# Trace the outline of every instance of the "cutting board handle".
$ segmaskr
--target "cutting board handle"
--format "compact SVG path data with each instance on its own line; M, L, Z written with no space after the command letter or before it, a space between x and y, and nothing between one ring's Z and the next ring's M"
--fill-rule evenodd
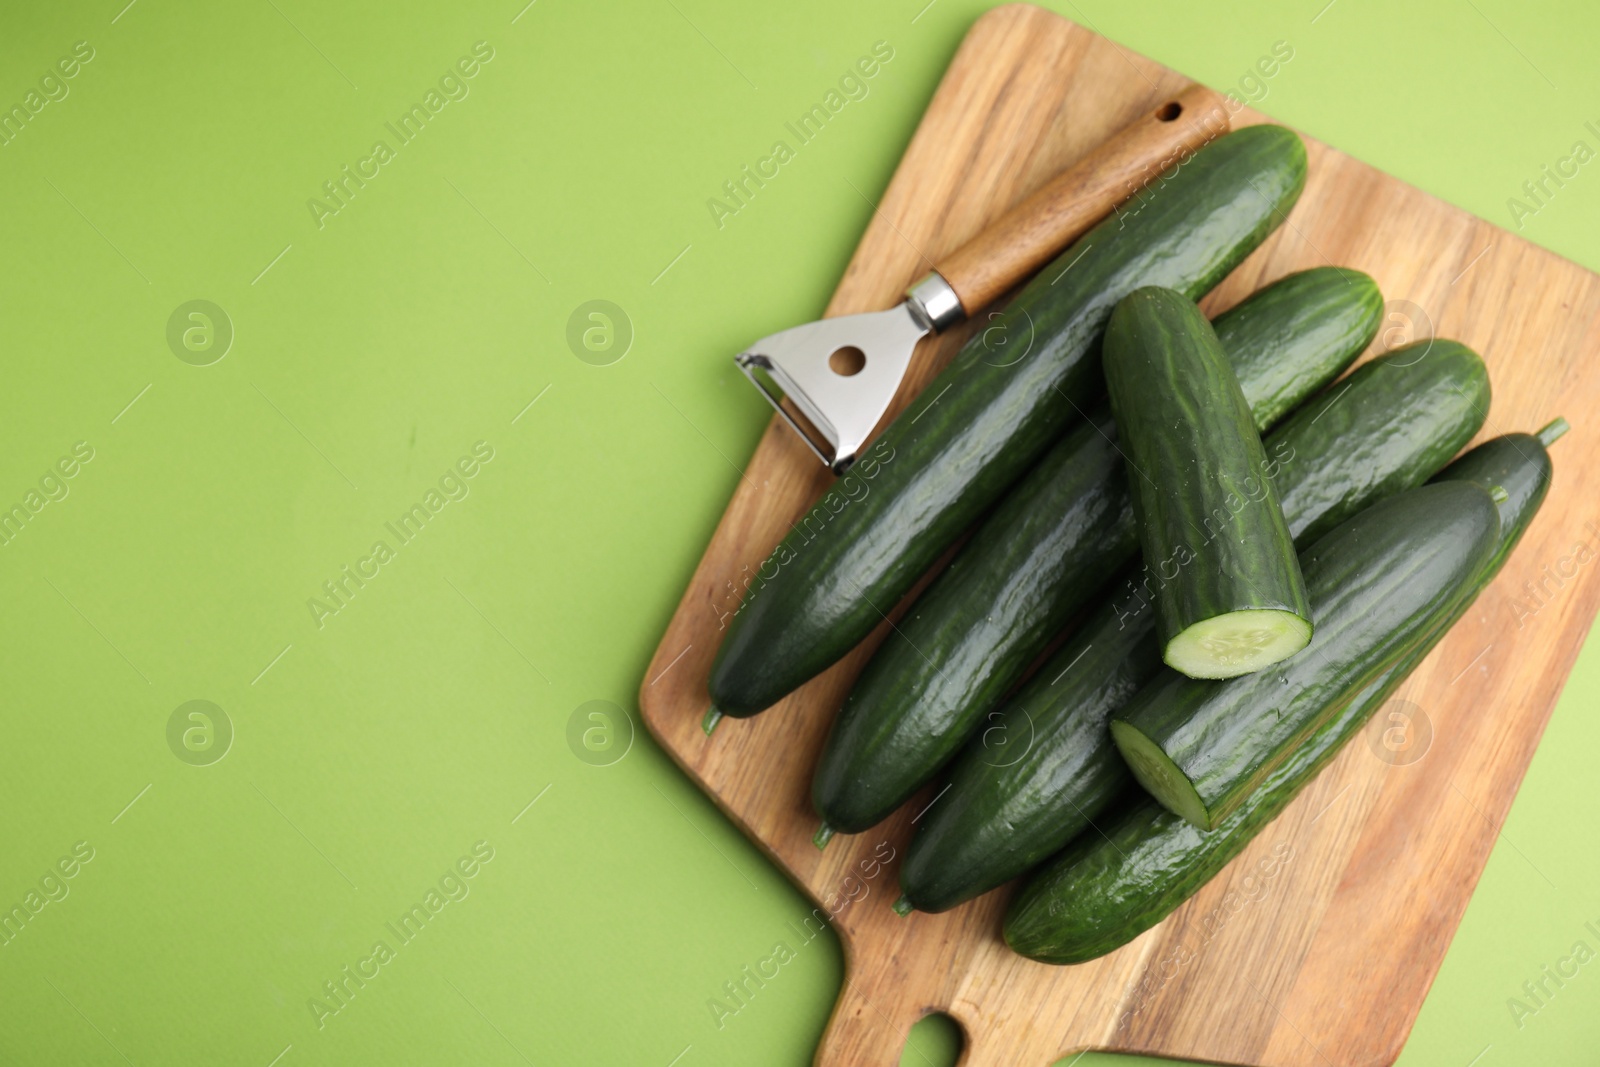
M913 1023L929 1012L926 1007L911 1009L905 1001L895 1002L882 995L881 989L875 988L869 1000L862 981L851 981L847 976L827 1027L816 1050L813 1067L894 1067L899 1064ZM974 1028L951 1015L961 1030L963 1045L956 1067L1037 1067L1032 1061L1019 1064L1016 1058L1019 1048L1011 1041L974 1039ZM1042 1067L1056 1057L1042 1051L1036 1065Z
M1230 130L1230 115L1220 94L1194 83L1146 113L1042 187L940 263L935 268L956 293L966 314L972 316L1038 269L1115 208L1130 199L1164 171Z
M851 981L847 974L828 1024L815 1052L814 1067L873 1067L898 1064L909 1031L916 1018L903 1013L900 1005L866 997L859 983Z

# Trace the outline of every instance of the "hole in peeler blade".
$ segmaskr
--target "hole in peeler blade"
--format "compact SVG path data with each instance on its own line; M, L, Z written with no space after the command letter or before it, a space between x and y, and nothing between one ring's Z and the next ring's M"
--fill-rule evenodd
M844 346L834 351L830 356L828 362L829 368L836 374L842 377L851 377L859 373L864 369L866 362L866 355L861 349L854 346Z
M1175 100L1167 103L1157 111L1155 116L1159 121L1166 122L1171 122L1177 118L1182 114L1183 108L1181 104Z

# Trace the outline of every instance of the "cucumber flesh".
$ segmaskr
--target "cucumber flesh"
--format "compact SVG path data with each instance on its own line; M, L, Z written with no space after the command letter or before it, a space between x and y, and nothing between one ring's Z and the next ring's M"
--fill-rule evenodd
M1190 780L1162 748L1143 733L1124 722L1113 720L1110 726L1110 733L1120 753L1140 786L1164 807L1194 826L1203 829L1208 828L1210 816L1206 805Z
M1255 672L1289 657L1306 646L1312 638L1312 626L1308 621L1292 612L1273 609L1246 609L1226 613L1202 620L1183 630L1168 643L1163 656L1167 664L1187 676L1202 679L1224 679Z

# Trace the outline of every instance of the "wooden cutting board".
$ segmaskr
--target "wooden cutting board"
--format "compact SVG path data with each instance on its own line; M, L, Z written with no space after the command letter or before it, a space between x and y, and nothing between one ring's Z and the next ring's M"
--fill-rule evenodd
M964 1065L1042 1066L1084 1048L1276 1067L1368 1067L1397 1057L1454 932L1600 600L1600 568L1575 566L1575 545L1600 551L1600 363L1600 278L1310 139L1310 183L1288 222L1205 301L1211 315L1289 271L1333 263L1372 273L1393 305L1377 348L1432 331L1468 343L1488 360L1495 398L1483 436L1536 429L1563 412L1575 427L1555 448L1555 487L1506 570L1399 693L1357 740L1217 879L1167 921L1106 958L1073 968L1039 965L1011 954L997 936L1007 887L944 915L894 915L899 860L925 793L877 830L815 849L808 784L827 726L883 629L831 670L754 720L725 720L711 739L700 731L709 667L745 579L833 480L788 429L775 422L765 431L641 685L641 711L656 739L829 916L846 949L846 982L815 1061L826 1066L896 1064L911 1023L931 1010L949 1012L965 1031ZM1024 4L996 8L975 23L937 91L827 311L839 315L888 307L931 263L1188 79L1055 15ZM943 366L963 337L925 345L890 417ZM1394 711L1431 725L1431 742L1407 743ZM1234 125L1264 120L1245 110Z

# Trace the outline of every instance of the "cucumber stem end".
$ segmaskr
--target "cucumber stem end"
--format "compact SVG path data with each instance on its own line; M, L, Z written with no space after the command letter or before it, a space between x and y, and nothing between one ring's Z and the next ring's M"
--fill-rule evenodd
M1564 417L1558 417L1536 433L1536 436L1544 447L1548 448L1570 429L1570 425Z
M892 904L892 910L899 916L904 917L914 910L914 907L907 897L903 894Z
M813 843L819 850L825 849L835 832L833 828L828 823L824 822L820 824L813 838Z
M704 732L709 738L725 714L713 704L705 714L701 725Z

